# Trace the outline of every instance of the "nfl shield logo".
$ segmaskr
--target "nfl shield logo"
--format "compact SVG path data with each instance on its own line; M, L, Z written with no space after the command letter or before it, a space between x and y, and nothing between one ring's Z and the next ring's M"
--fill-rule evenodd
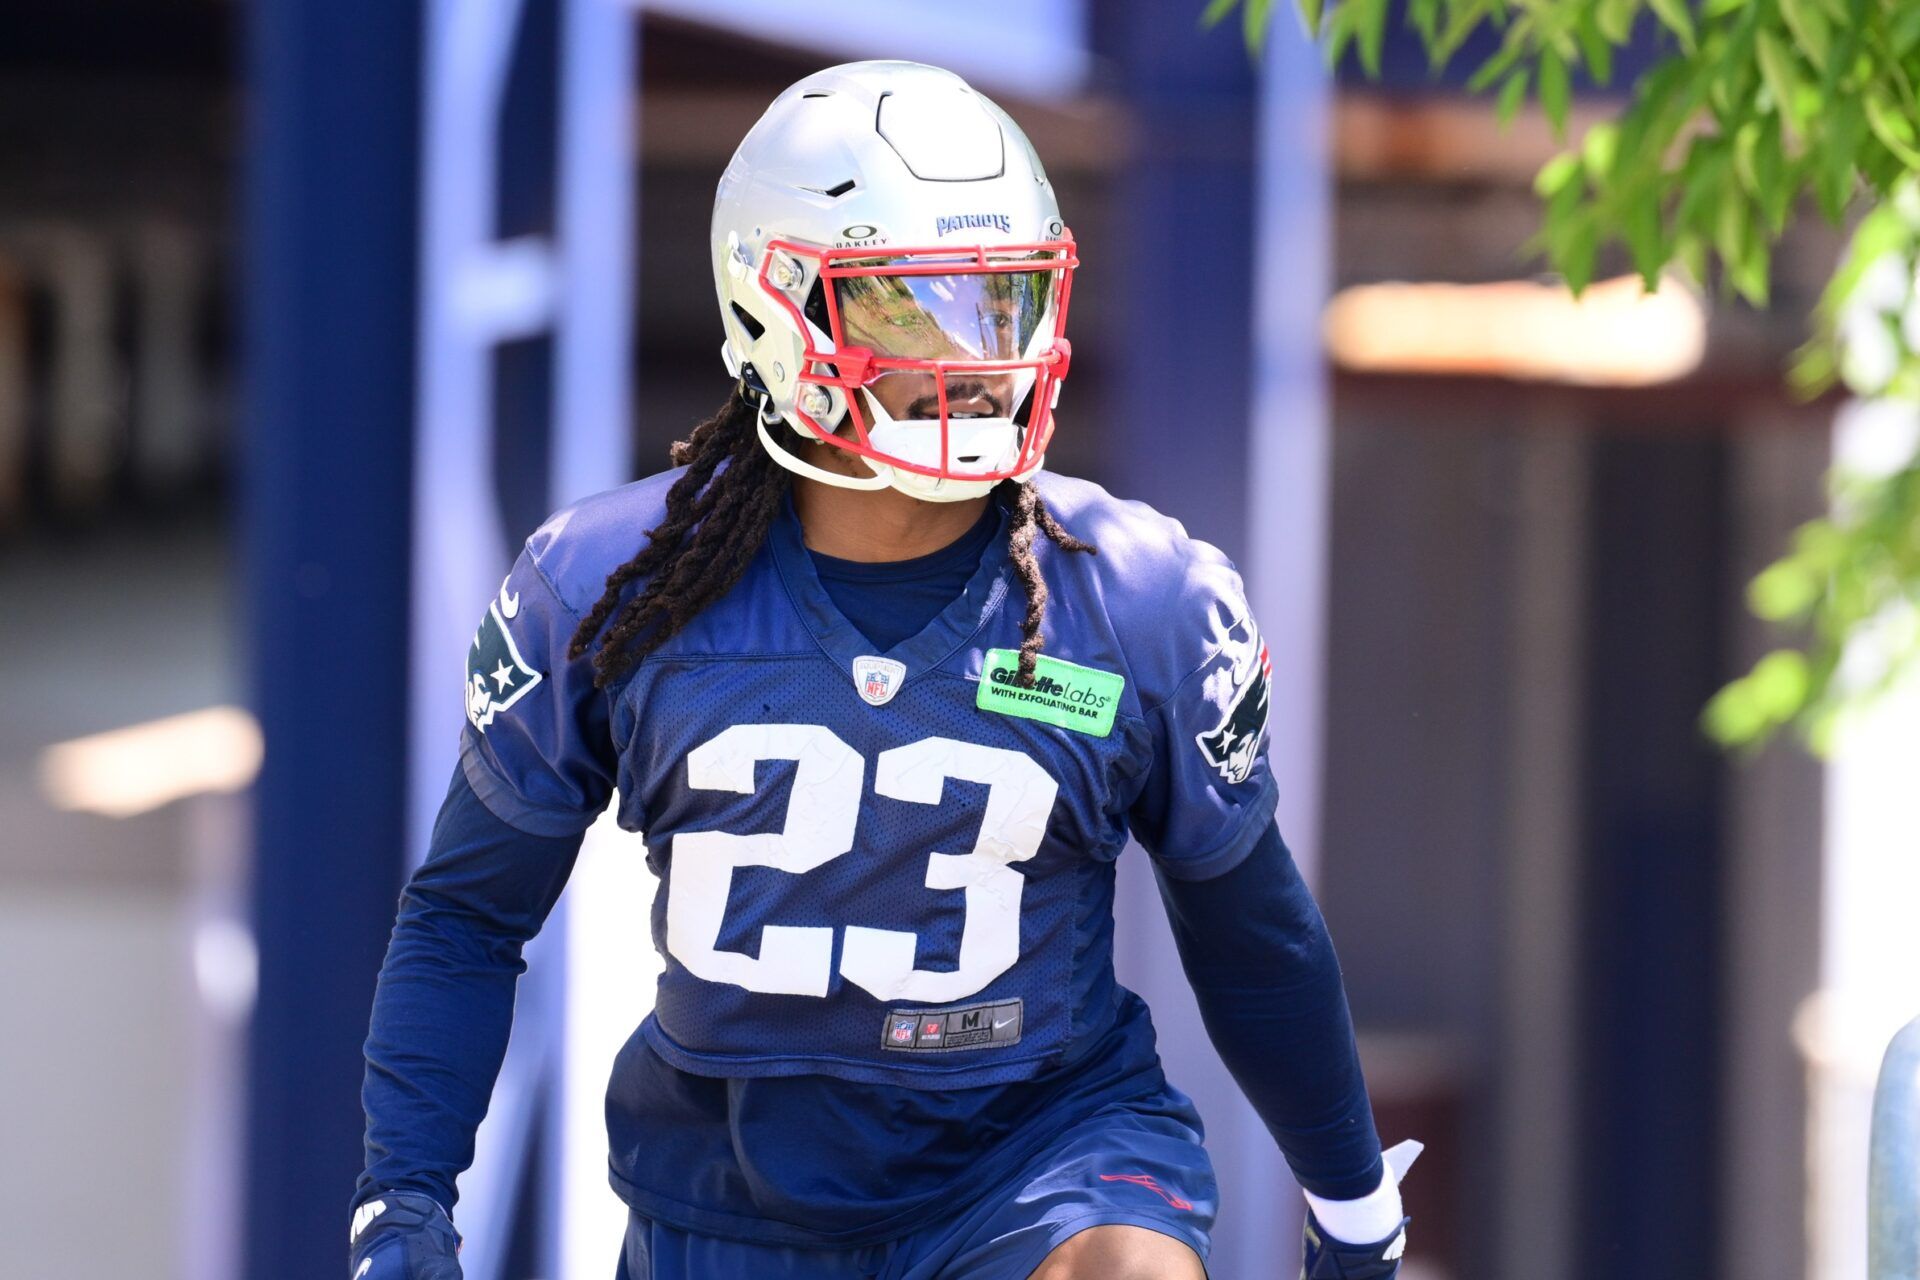
M894 695L905 678L906 670L904 663L891 659L874 656L861 656L852 662L852 673L856 689L864 701L874 706L885 705Z
M915 1031L914 1020L910 1018L894 1018L891 1022L889 1034L889 1038L892 1043L900 1045L911 1045L914 1039Z

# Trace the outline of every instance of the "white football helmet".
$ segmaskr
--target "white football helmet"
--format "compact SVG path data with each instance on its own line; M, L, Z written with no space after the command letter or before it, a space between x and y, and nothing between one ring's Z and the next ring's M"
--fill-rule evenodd
M1075 254L1052 188L1028 139L1003 111L950 72L918 63L869 60L810 74L778 96L740 144L718 186L710 239L728 370L760 400L760 441L782 466L822 482L861 490L891 486L924 500L949 501L980 496L1005 479L1025 480L1041 468L1071 352L1063 333ZM786 435L788 431L863 458L865 476L815 466ZM884 385L905 416L890 415L875 390Z

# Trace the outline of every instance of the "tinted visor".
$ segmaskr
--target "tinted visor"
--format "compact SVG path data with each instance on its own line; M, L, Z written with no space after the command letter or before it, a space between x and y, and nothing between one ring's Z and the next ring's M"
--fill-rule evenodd
M957 270L952 274L853 275L836 277L833 283L844 343L869 348L880 357L935 360L1012 360L1026 358L1038 335L1049 335L1057 268L992 272Z

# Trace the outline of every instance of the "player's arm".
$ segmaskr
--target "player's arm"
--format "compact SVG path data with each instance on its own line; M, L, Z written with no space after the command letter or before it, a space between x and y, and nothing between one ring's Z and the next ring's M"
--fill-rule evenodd
M1403 1215L1395 1175L1382 1160L1338 961L1322 916L1275 824L1269 820L1239 864L1206 879L1179 879L1159 867L1158 879L1178 948L1211 1041L1278 1145L1307 1195L1318 1232L1334 1241L1365 1247L1330 1274L1345 1277L1390 1275L1396 1262Z
M351 1275L357 1280L456 1280L455 1177L472 1161L474 1140L507 1046L523 945L540 930L570 875L585 830L612 793L614 764L605 693L594 687L589 666L565 657L576 618L525 554L484 616L470 651L464 696L468 717L460 759L434 826L427 857L407 883L377 987L365 1051L366 1165L353 1196Z
M407 883L375 995L365 1053L366 1164L355 1194L355 1267L397 1226L415 1227L396 1192L422 1196L449 1215L455 1202L455 1177L472 1161L475 1131L484 1114L508 1041L522 948L540 929L569 876L582 836L532 836L501 821L478 799L463 773L456 772L435 826L430 855ZM439 1280L438 1273L393 1270L392 1280Z
M1152 756L1129 814L1130 828L1152 855L1187 972L1215 1047L1277 1141L1308 1196L1317 1228L1308 1235L1309 1276L1323 1263L1344 1280L1391 1276L1403 1243L1397 1185L1383 1160L1358 1059L1341 975L1323 920L1273 822L1277 788L1267 760L1266 732L1271 694L1268 652L1246 604L1238 576L1217 552L1201 548L1176 577L1182 597L1162 612L1185 622L1140 632L1136 642ZM1333 1254L1329 1247L1340 1240L1366 1247Z

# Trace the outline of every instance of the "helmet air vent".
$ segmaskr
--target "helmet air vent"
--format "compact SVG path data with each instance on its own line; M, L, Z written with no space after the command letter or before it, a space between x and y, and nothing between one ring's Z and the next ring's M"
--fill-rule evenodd
M736 302L728 304L736 320L746 332L750 340L757 342L765 331L765 326Z
M817 276L804 304L803 311L806 317L810 321L823 333L830 333L830 319L822 280Z
M881 95L876 115L876 128L916 178L933 181L978 181L1001 177L1005 170L1004 138L999 124L971 91L962 87L923 87Z

